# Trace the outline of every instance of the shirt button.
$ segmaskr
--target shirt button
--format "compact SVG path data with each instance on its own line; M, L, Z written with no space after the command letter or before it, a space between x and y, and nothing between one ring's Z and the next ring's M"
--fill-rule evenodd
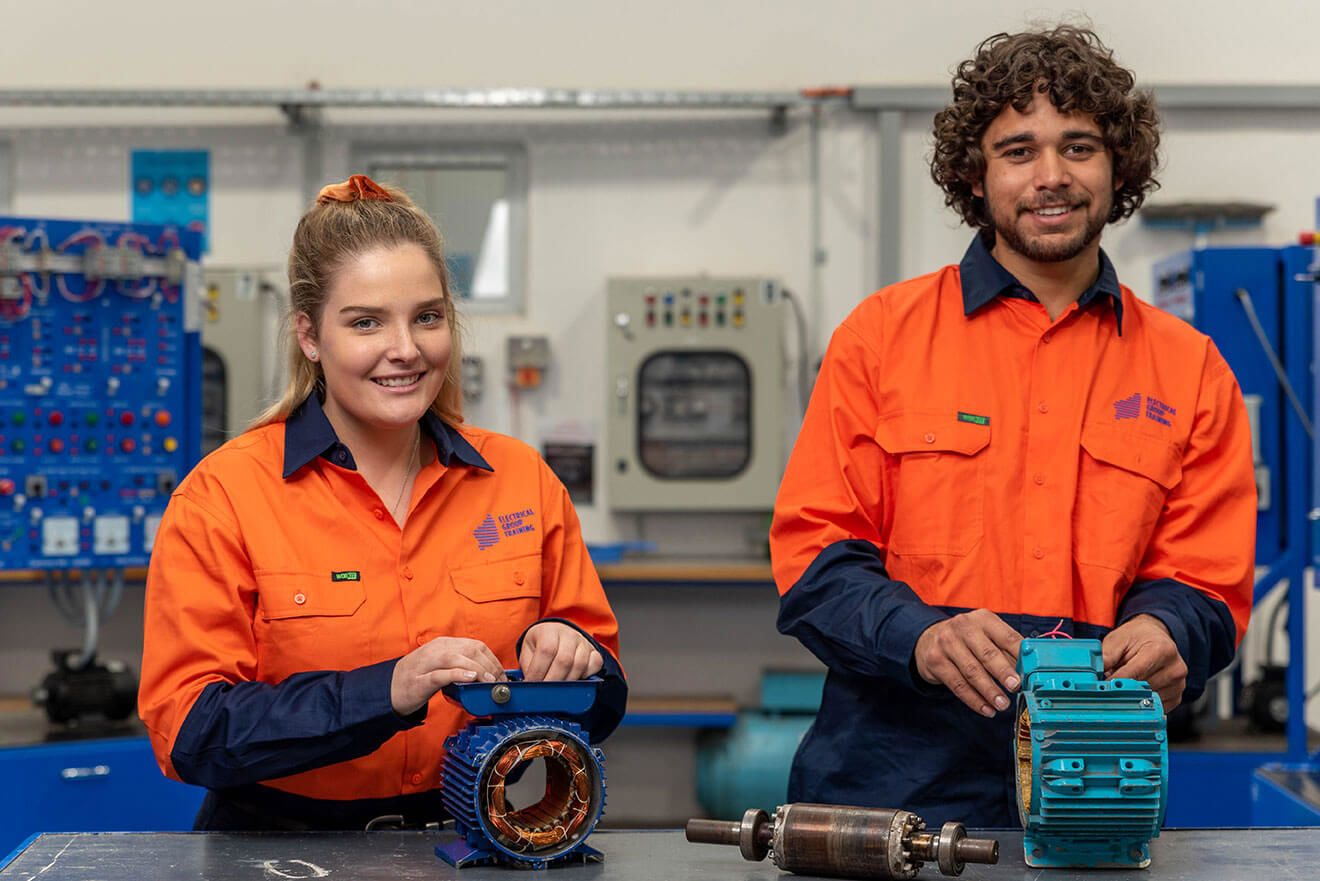
M427 641L424 636L418 635L415 640L417 646L421 646L425 645Z
M1042 337L1042 342L1047 344L1051 342L1052 334L1046 332Z
M422 774L418 773L412 775L411 781L415 785L420 785L424 779Z
M414 574L410 567L405 566L402 570L401 574L402 574L404 578L410 580L414 578Z
M525 577L522 572L513 572L513 580L515 584L519 585L523 585L525 581Z
M925 443L930 444L934 442L936 438L934 433L928 433L924 435L924 439Z
M1044 550L1038 547L1032 552L1035 559L1042 559L1045 555Z
M294 595L293 599L296 604L301 605L306 602L306 595L300 592Z
M1040 473L1036 473L1033 478L1035 484L1040 485L1044 485L1046 481L1045 476Z
M374 516L379 520L383 520L385 516L385 512L381 509L378 508L373 510Z
M1044 402L1040 402L1038 405L1039 412L1043 413L1047 413L1049 409L1048 404Z
M347 454L345 450L341 449L336 453L336 459L341 463L345 462L347 458Z

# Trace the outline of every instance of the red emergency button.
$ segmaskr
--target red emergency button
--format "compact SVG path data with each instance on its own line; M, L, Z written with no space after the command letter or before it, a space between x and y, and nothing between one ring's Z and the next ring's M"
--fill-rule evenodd
M61 411L52 411L49 415L48 419L49 423L53 426L61 425L64 421L64 417Z
M411 781L415 785L420 785L424 779L422 774L416 773L412 775Z
M171 421L171 416L169 412L165 410L158 410L155 414L154 419L157 426L161 427L165 427L169 425Z
M136 448L136 442L131 438L123 438L120 443L121 450L125 453L132 453Z
M0 496L8 496L14 493L16 486L14 481L8 478L0 479Z
M65 445L63 440L57 438L49 440L48 449L53 453L60 453L64 451Z
M125 411L120 414L120 420L123 425L129 425L133 424L134 420L133 414L129 411Z
M293 599L296 604L301 605L305 604L306 600L306 595L300 592L294 595Z

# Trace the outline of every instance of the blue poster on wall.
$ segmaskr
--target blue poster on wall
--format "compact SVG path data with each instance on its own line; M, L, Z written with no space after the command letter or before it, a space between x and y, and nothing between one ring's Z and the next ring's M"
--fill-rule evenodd
M209 150L133 150L131 159L132 199L132 220L138 222L178 225L201 234L203 252L209 252Z

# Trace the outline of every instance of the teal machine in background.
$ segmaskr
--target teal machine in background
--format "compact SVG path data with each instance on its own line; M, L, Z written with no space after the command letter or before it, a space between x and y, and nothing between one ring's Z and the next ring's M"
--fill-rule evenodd
M814 719L820 705L825 672L768 670L762 675L760 708L740 711L734 725L727 730L706 732L699 748L696 767L698 800L710 817L741 816L747 808L760 808L771 814L786 801L790 765L799 743Z

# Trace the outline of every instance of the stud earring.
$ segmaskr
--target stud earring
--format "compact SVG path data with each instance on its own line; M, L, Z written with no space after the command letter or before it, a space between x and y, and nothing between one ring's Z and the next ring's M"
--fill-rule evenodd
M316 351L312 350L308 356L310 361L318 361L318 355Z

